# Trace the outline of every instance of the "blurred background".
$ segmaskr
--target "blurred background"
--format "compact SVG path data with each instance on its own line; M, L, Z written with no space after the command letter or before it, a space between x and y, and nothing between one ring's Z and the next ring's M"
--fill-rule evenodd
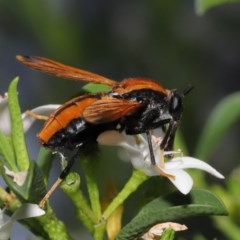
M202 16L196 15L194 1L163 0L133 1L124 0L120 1L86 0L57 0L27 1L2 0L0 6L0 94L6 92L11 79L17 76L21 77L18 88L22 110L30 109L48 103L62 103L80 91L82 83L60 79L31 70L15 61L15 54L37 55L46 57L103 75L116 80L121 80L127 77L147 77L157 80L165 87L169 89L177 88L181 91L190 84L196 88L186 98L184 103L185 109L181 125L181 130L190 153L192 155L202 129L209 114L219 101L227 95L240 89L240 4L225 5L214 8ZM239 142L240 127L237 123L227 135L208 161L226 176L236 166L240 159ZM29 149L32 159L36 158L39 148L35 135L41 125L38 125L28 135ZM69 227L74 229L74 225L70 224L68 213L59 213L59 218L67 220ZM56 209L63 206L58 197L55 201ZM71 208L70 203L63 203L66 209ZM65 196L60 192L58 196L65 200ZM27 234L23 233L22 239L26 239Z

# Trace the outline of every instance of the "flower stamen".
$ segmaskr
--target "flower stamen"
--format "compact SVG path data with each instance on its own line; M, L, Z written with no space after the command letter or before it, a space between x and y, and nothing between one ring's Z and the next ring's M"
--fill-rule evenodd
M175 176L171 174L169 174L165 172L160 168L156 165L152 166L156 169L154 170L158 170L157 171L161 176L169 178L174 181L175 180Z

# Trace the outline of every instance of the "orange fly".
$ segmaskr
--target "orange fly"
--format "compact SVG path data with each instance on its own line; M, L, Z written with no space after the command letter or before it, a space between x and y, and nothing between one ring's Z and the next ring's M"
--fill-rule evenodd
M42 207L54 190L67 175L69 172L82 147L96 142L98 135L107 130L116 130L120 132L124 132L129 135L133 135L145 133L147 136L151 161L152 165L156 167L150 133L151 130L161 127L166 127L166 131L160 146L162 151L172 149L176 131L180 121L183 109L182 100L185 95L193 89L189 86L182 94L174 90L170 90L166 89L158 83L152 80L144 78L128 78L118 82L94 73L68 66L46 58L34 56L28 56L16 55L18 61L31 68L45 72L59 77L107 85L111 87L110 91L102 93L90 94L86 94L72 99L61 106L51 115L38 135L41 144L45 147L60 151L64 149L68 149L76 152L73 157L69 160L67 166L62 172L54 187L50 189L40 204Z

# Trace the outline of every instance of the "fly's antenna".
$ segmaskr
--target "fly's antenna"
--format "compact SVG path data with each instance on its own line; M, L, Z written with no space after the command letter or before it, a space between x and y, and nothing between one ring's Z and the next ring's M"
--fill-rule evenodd
M188 86L183 90L182 94L184 97L195 88L191 85L190 85Z

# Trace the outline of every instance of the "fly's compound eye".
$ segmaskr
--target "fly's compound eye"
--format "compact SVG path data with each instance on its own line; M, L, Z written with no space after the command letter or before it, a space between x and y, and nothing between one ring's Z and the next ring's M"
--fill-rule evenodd
M172 114L173 119L178 120L182 117L181 116L183 109L182 102L182 98L178 93L174 92L170 102L170 109L169 109L171 116Z
M179 99L180 98L174 97L173 98L172 103L172 107L173 111L177 109L179 106L180 104L181 106Z

